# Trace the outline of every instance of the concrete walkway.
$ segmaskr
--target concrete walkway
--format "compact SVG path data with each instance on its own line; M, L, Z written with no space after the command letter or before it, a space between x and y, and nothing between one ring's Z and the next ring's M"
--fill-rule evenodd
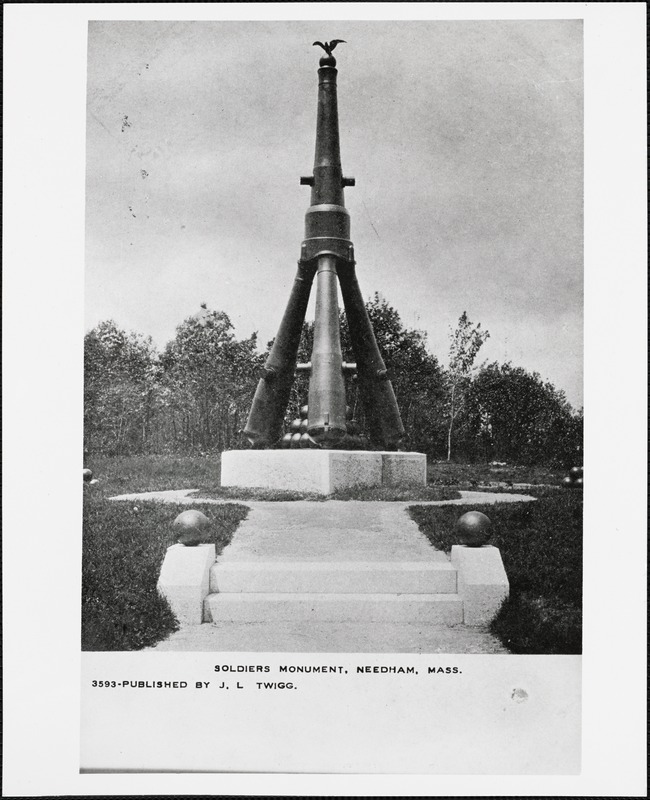
M328 563L341 569L371 568L374 562L380 570L390 565L396 570L417 569L423 565L448 564L448 555L434 549L405 511L411 505L472 505L531 501L535 498L526 495L464 491L457 500L396 502L374 501L242 501L193 498L194 489L121 495L110 499L124 501L150 500L183 504L241 502L252 510L217 560L217 566L249 567L257 563L262 569L284 569L292 564L297 570L329 568ZM162 651L240 652L405 653L503 653L508 651L485 629L436 621L408 620L356 621L348 617L337 621L312 619L235 620L224 609L223 618L211 623L184 627L150 650ZM223 595L217 602L229 602L234 596ZM368 594L368 603L378 596Z
M318 502L297 501L293 502L259 502L250 504L251 510L246 520L240 524L231 543L218 558L219 562L260 560L265 562L272 561L320 562L325 561L394 561L447 560L445 554L433 548L412 519L406 514L403 503L354 501L338 501Z
M183 627L182 629L148 650L161 651L250 653L393 653L496 654L509 653L486 628L436 625L422 623L386 622L363 623L345 622L221 622Z
M267 501L202 498L193 496L199 489L182 489L180 490L166 490L124 494L108 498L114 501L140 501L149 500L161 502L191 505L200 504L215 504L236 503L255 508L263 506L284 507L325 505L329 508L340 506L387 506L404 509L416 505L432 505L437 506L528 502L536 500L533 496L511 493L500 493L485 491L468 491L460 490L460 498L450 500L430 501L423 500L401 501L344 501L334 500L312 501Z

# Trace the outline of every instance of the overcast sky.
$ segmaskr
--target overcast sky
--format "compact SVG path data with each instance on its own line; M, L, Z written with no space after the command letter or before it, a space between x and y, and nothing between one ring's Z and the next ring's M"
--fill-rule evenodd
M152 336L160 347L173 337L175 327L203 303L228 313L240 338L258 330L262 345L275 335L294 277L310 193L298 180L312 171L314 148L319 49L311 46L313 40L346 39L337 49L341 145L344 174L356 177L356 187L346 190L360 284L365 297L378 290L400 313L406 325L427 330L431 350L446 364L449 329L464 311L492 334L478 357L523 365L563 389L574 406L582 406L583 245L583 139L582 22L568 21L387 22L90 22L89 34L87 161L86 328L111 317L122 327Z

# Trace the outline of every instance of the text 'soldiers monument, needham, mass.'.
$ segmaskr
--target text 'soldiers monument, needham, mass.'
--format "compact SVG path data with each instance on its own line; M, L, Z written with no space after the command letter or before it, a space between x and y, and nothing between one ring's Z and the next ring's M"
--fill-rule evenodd
M425 481L425 457L421 454L395 453L405 434L391 382L377 344L356 275L354 250L350 235L350 216L344 201L344 187L354 186L356 180L342 175L337 104L337 68L332 51L343 39L327 43L314 42L326 51L319 61L316 144L313 175L299 179L302 185L311 186L311 204L305 215L305 238L302 244L297 273L280 326L257 387L244 433L254 447L254 451L231 451L222 455L222 485L265 485L293 488L294 470L303 459L314 461L318 453L349 453L345 479L324 481L328 488L353 482L371 484ZM356 373L370 440L375 448L381 448L385 456L392 453L391 464L381 460L381 451L359 453L360 442L346 415L345 373ZM309 390L301 436L283 436L283 424L296 371L309 372ZM297 364L297 354L314 277L316 281L316 303L312 357L308 364ZM337 281L340 286L356 364L343 362L340 333ZM256 467L281 471L285 478L263 480ZM365 474L363 464L379 457L379 474ZM248 459L235 468L236 454L248 453ZM278 457L272 461L258 458L271 450ZM288 445L308 449L279 451ZM406 457L398 468L398 456ZM290 465L285 457L296 457Z
M305 216L305 239L302 245L297 274L287 307L257 390L244 432L255 446L275 446L281 438L283 421L295 372L298 348L312 283L316 276L316 306L313 349L309 371L308 434L322 448L338 447L347 435L344 371L355 367L343 363L341 350L337 293L337 277L340 285L355 356L360 392L371 431L371 438L390 450L397 445L404 433L393 390L377 345L356 276L353 245L350 239L350 217L344 203L344 187L354 185L354 179L343 176L341 164L337 101L337 76L336 61L331 52L338 42L322 45L327 53L320 59L316 141L313 176L301 178L301 184L311 186L311 204Z

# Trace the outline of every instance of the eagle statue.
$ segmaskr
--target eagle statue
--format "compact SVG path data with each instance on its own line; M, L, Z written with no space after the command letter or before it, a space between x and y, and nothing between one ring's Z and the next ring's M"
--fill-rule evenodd
M328 56L332 56L332 52L336 47L340 43L346 43L345 40L336 39L329 42L324 43L319 41L314 42L313 46L317 45L324 49L324 50Z

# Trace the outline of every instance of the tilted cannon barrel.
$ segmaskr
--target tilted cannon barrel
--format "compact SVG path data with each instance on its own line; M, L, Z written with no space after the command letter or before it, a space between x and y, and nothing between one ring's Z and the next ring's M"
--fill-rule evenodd
M261 447L274 444L281 437L283 420L288 403L295 373L298 349L312 284L315 273L315 266L300 263L287 306L278 331L258 384L244 432L254 446Z

